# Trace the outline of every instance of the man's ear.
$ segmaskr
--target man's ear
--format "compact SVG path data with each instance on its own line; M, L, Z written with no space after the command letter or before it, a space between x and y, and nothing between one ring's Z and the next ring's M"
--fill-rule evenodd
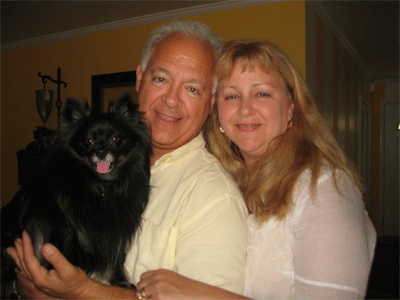
M216 96L216 94L215 94L211 96L211 101L210 99L211 103L210 101L211 104L210 107L209 114L211 113L215 104Z
M143 71L140 64L137 66L136 73L136 78L135 89L138 93L139 91L139 89L141 81L143 77Z

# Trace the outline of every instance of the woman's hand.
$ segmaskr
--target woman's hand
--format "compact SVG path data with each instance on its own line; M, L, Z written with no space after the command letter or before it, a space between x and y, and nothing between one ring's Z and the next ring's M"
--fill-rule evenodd
M90 284L91 281L83 270L70 264L57 248L50 244L45 244L42 249L42 253L44 257L55 269L48 270L42 266L35 255L31 240L24 230L22 240L18 239L15 243L15 249L11 248L7 249L9 253L16 263L18 268L17 273L19 281L19 290L22 295L33 299L38 297L43 298L51 298L48 296L59 298L80 298L80 296Z
M140 278L141 279L137 286L137 290L142 293L144 292L148 299L249 299L243 296L238 295L226 290L193 280L169 270L163 269L158 269L160 270L148 271L143 273Z

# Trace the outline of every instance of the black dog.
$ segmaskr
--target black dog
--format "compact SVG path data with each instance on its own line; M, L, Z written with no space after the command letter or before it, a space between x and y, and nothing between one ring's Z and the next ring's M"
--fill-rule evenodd
M148 201L149 191L151 143L148 129L141 119L141 115L128 92L110 104L108 113L95 115L91 114L89 106L75 99L67 99L63 115L63 122L58 139L42 173L14 196L11 202L1 210L2 220L2 250L12 245L15 238L21 236L22 230L26 230L32 240L36 255L45 267L52 268L40 253L44 243L50 243L56 246L72 264L79 267L91 275L101 278L114 285L131 286L124 273L124 265L126 253L130 246L134 235L141 223L141 218ZM10 264L8 255L2 251L2 282L15 279L14 271L15 264Z

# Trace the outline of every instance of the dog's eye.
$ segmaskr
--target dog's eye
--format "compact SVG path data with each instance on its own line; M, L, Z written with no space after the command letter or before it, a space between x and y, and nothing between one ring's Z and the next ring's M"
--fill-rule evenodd
M120 141L120 137L116 136L112 136L111 139L111 141L115 143L119 143Z
M89 146L92 145L93 145L93 140L91 139L86 139L85 143Z

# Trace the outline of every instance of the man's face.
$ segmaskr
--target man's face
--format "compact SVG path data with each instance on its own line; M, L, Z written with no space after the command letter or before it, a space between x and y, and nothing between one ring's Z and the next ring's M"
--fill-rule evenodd
M144 73L139 65L137 69L136 89L138 92L139 110L145 113L144 117L151 129L154 157L153 162L166 153L170 152L191 141L200 131L211 110L215 98L211 96L214 72L213 52L211 46L202 43L194 39L177 35L171 35L159 43L154 50Z

